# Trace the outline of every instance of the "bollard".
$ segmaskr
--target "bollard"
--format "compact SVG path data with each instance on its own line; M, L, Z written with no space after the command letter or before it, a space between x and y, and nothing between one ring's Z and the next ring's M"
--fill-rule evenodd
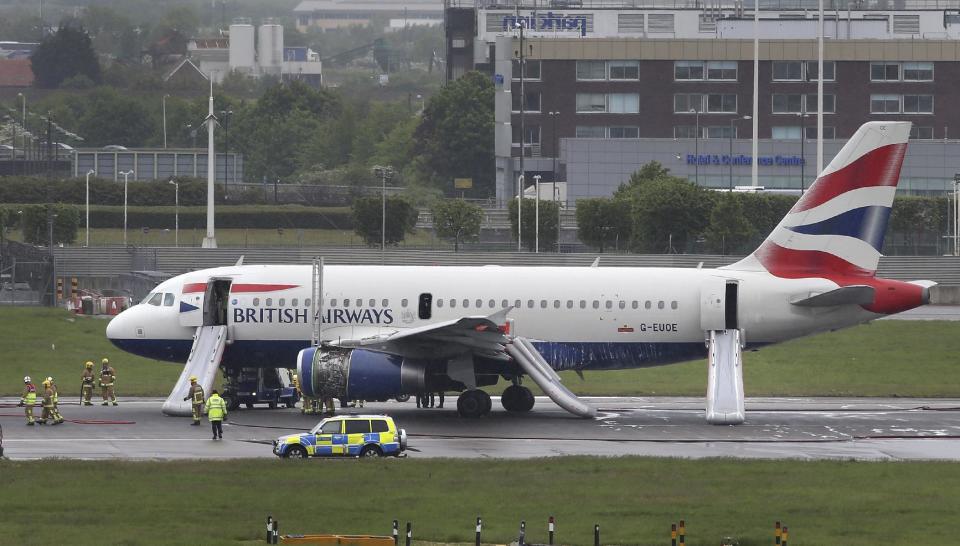
M398 520L393 520L392 525L392 535L394 543L394 546L399 546L399 525Z
M480 516L477 516L476 521L475 542L475 546L481 546L482 520Z
M600 546L600 526L599 524L595 524L594 529L594 546Z
M780 546L781 544L782 531L781 528L781 522L776 520L775 525L775 545Z
M554 516L549 516L548 521L548 545L552 546L554 543L555 521Z
M787 546L788 540L788 527L783 525L782 530L782 546Z
M685 546L685 521L681 519L679 523L678 530L679 546Z
M406 525L406 533L405 546L411 546L412 538L412 526L411 522L407 522Z
M671 546L677 546L677 525L675 524L671 524Z
M279 524L278 520L274 520L273 525L272 540L272 544L279 544Z
M272 541L273 520L272 516L267 516L266 525L266 543L271 545Z
M521 521L520 526L520 531L518 539L518 545L520 546L524 546L525 544L525 521Z

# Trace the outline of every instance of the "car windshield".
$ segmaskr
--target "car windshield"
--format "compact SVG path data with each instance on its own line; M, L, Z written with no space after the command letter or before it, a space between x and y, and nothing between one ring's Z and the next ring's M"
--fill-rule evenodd
M310 432L314 434L336 434L340 433L342 420L325 420L317 424Z

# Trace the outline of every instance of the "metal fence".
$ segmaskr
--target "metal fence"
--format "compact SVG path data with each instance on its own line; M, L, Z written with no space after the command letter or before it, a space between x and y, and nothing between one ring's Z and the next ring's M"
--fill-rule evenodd
M5 241L0 246L0 305L50 305L54 300L54 258L48 251L15 242Z

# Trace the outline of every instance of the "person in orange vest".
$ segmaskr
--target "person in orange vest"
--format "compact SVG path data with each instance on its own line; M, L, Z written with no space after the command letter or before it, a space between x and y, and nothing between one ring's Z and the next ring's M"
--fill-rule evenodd
M81 375L81 405L86 406L91 406L92 404L91 400L96 378L93 368L95 364L91 361L86 361L84 370Z
M201 420L201 416L205 398L203 387L198 382L198 378L195 376L190 376L190 387L187 396L183 398L184 401L191 400L193 421L191 424L194 426L200 425Z
M46 380L41 384L44 388L42 403L42 410L41 417L38 422L42 425L46 424L48 419L52 420L52 425L57 425L62 423L63 419L58 413L54 404L54 398L55 394L52 388L51 381Z
M102 405L107 406L111 401L114 406L118 405L115 392L115 370L111 367L107 358L102 358L102 366L100 374L100 382L103 400Z
M24 383L24 390L21 396L19 406L24 407L28 426L34 426L35 422L33 410L36 403L36 396L37 398L36 388L29 376L25 376L23 379Z

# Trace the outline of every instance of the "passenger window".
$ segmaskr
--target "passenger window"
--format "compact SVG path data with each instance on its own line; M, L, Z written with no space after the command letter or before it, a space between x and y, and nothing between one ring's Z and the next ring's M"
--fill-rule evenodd
M285 300L284 298L280 298L278 302L278 306L283 307L285 306Z
M167 307L173 306L175 298L174 294L172 293L165 293L164 296L164 300L163 305Z
M514 306L518 309L522 307L522 304L520 299L516 299L515 302Z
M644 308L647 309L651 309L651 301L647 300L646 302L645 300Z
M297 307L298 305L298 298L292 298L291 302L291 306L293 307Z
M543 310L544 309L547 307L547 300L540 300L540 306Z
M592 304L593 309L599 309L599 302L598 300L594 300Z
M432 310L432 303L433 301L431 293L423 293L419 295L418 310L419 319L426 320L431 318ZM441 300L437 299L438 307L440 307Z
M376 419L371 421L372 428L372 432L374 433L389 432L389 427L386 421L380 419Z
M501 302L501 308L507 308L509 305L509 301L505 299L504 298Z
M466 309L467 308L469 307L469 301L468 299L464 299L463 302L462 307Z
M336 307L337 305L337 299L333 298L335 299L331 299L330 302L331 307Z
M147 303L154 306L160 306L162 302L163 297L163 293L155 293L150 299Z
M488 302L488 307L492 309L494 308L496 304L495 300L491 299Z
M612 301L610 300L606 300L605 304L605 308L607 309L611 309L612 307Z
M351 420L345 421L345 434L365 434L370 432L370 421L365 419L358 419L356 420Z
M449 302L449 307L452 308L456 308L456 300L454 299L450 299Z
M407 308L408 304L408 300L405 298L401 300L401 307L403 308Z
M376 307L376 300L372 298L370 298L368 303L369 305L367 306L372 307Z
M312 299L308 298L304 300L304 306L309 308L311 305L311 300Z
M559 309L561 304L560 300L554 300L554 304L553 305L555 309Z
M572 309L573 307L573 300L567 300L566 304L566 308L568 309Z
M260 301L259 298L253 298L253 306L257 307L260 305Z
M639 302L635 300L633 300L632 303L632 309L636 310L639 306Z
M273 302L272 303L272 298L266 298L265 303L265 304L267 307L271 307Z
M534 306L534 300L530 299L532 300L528 300L527 305L528 308L532 309Z
M482 308L483 304L482 300L478 299L475 301L475 305L478 309L481 308Z
M381 306L384 307L389 307L389 303L388 299L385 299L385 298L381 300Z
M346 297L343 301L343 307L345 307L345 308L350 306L350 300L347 298Z
M325 423L320 430L320 434L339 434L341 431L341 427L342 421L337 420Z
M676 310L678 307L678 302L676 301L672 301L671 304L671 309Z
M584 300L580 300L579 302L579 306L581 309L585 309L586 307L586 301Z
M443 306L443 300L439 298L438 298L436 302L438 308L442 308Z
M359 299L359 297L356 301L356 307L362 307L362 299Z
M662 300L658 302L658 309L664 309L664 300L663 302Z
M620 302L619 300L619 309L625 309L626 307L626 302L621 300Z

